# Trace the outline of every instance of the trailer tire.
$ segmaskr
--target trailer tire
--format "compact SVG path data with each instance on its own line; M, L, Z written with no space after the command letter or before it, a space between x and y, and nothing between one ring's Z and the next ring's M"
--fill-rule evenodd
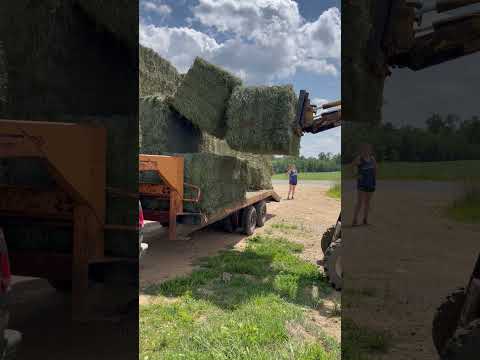
M432 324L432 339L438 353L442 353L447 343L454 335L466 296L464 288L459 288L454 291L446 297L446 298L436 311Z
M261 201L255 205L256 215L257 219L256 222L256 226L258 227L262 227L265 225L267 218L267 206L265 201Z
M335 233L335 226L332 226L326 230L322 236L321 243L322 252L325 254L326 251L330 245L333 239L333 237Z
M330 244L325 253L324 258L324 270L327 277L328 281L332 286L335 289L339 291L342 289L343 281L342 282L343 272L341 258L342 258L341 253L342 252L341 239L338 239Z
M255 230L257 221L257 216L255 207L251 206L249 206L243 210L242 217L242 229L243 233L249 236L253 234Z
M466 327L460 328L456 331L454 335L447 343L441 357L442 360L477 360L479 355L480 333L480 319L476 319L468 324Z

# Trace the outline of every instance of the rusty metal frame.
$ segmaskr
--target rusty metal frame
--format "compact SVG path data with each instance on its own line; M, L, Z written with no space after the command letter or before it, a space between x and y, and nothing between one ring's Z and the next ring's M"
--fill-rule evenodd
M161 184L139 183L139 192L140 196L153 197L164 199L169 201L169 207L168 211L152 211L144 210L144 219L157 221L165 219L168 215L168 235L170 240L175 240L177 237L177 215L183 213L184 189L184 161L183 157L139 154L139 171L156 171L165 184Z
M73 226L72 254L65 256L57 256L57 264L70 264L71 272L67 272L72 280L72 309L75 313L82 312L88 287L88 263L104 258L105 189L106 173L106 130L103 128L76 124L32 121L0 120L0 158L13 158L32 157L43 159L56 185L54 190L12 185L0 187L0 214L26 220L31 218L42 219L68 220ZM36 276L44 276L48 272L45 268L46 261L50 264L53 255L35 252L29 255L12 253L12 269L23 275Z

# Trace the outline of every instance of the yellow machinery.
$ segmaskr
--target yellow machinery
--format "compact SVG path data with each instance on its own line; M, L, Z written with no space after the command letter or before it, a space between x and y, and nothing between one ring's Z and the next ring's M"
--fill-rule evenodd
M83 301L88 285L88 264L104 260L104 242L106 178L106 131L102 128L75 124L61 123L0 120L0 159L11 158L38 158L43 160L55 182L55 189L49 189L33 186L19 186L15 184L0 185L0 214L2 218L16 219L27 226L33 221L40 221L46 226L72 226L72 254L29 252L10 252L12 273L18 275L40 277L50 279L71 280L74 309L79 310L75 305Z

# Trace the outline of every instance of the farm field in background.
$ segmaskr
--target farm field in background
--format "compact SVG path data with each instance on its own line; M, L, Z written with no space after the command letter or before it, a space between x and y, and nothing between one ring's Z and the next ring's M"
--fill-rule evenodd
M378 162L378 179L389 180L414 180L437 181L463 181L474 180L478 181L480 178L480 161L476 160L465 160L463 161L422 162ZM352 177L352 167L348 164L344 166L345 177Z
M337 171L333 172L307 172L309 173L301 172L298 175L298 177L299 181L308 180L316 180L335 181L339 181L341 177L341 173L340 171ZM286 180L288 179L286 174L276 174L271 178L274 180Z

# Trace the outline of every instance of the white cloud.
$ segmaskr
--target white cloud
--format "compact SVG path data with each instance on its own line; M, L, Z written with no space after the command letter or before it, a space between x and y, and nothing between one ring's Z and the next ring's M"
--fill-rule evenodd
M218 43L213 36L187 27L171 28L140 24L140 42L144 45L152 48L168 59L182 71L186 71L196 56L200 56L235 73L251 84L269 83L293 76L298 69L317 74L338 75L337 63L340 57L340 14L338 9L332 8L322 13L316 21L308 22L301 16L296 2L292 0L244 0L240 2L235 0L199 0L198 5L192 8L193 16L191 22L199 22L208 28L210 33L227 33L228 40Z
M190 28L179 28L157 27L153 25L141 25L139 33L140 43L143 45L151 48L164 57L171 61L177 68L180 72L186 72L197 55L207 58L211 58L213 52L222 47L214 39L205 34Z
M324 104L329 102L330 100L322 98L316 97L314 98L312 98L311 103L312 104L319 106L323 105Z
M302 137L301 142L300 154L306 157L316 157L320 152L337 154L341 152L341 129L342 128L339 127L329 130L316 134L306 134Z
M141 7L147 12L153 12L161 16L165 16L170 14L172 11L171 7L166 4L165 4L160 0L152 0L150 1L141 1Z

